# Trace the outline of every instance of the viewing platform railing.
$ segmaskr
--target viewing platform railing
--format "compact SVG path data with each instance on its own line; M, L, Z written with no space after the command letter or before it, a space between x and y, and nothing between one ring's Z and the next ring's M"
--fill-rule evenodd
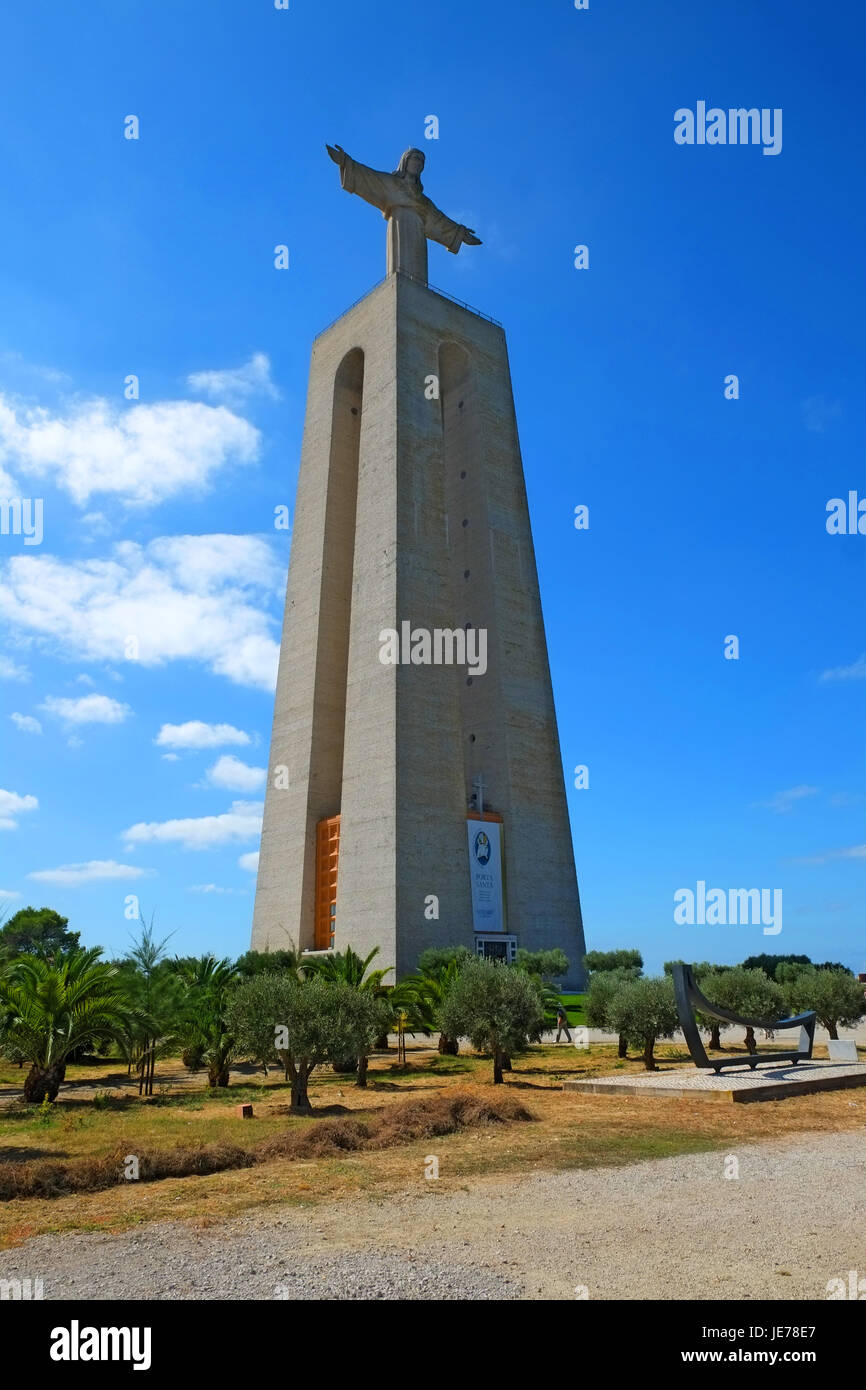
M437 287L430 285L403 271L397 271L396 273L437 295L461 307L500 328L503 326L500 321L453 295ZM390 276L386 275L333 320L324 328L314 336L314 342L326 333L338 322L384 283Z

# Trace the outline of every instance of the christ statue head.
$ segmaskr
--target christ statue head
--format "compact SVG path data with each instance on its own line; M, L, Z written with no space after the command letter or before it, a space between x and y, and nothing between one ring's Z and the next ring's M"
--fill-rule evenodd
M426 157L422 150L410 146L402 155L395 173L402 177L407 177L418 182L420 187L420 175L426 163Z

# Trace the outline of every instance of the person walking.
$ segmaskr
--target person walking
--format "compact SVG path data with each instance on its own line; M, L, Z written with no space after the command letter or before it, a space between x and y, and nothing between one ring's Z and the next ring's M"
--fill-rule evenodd
M568 1043L572 1042L567 1015L564 1005L560 1002L557 1007L557 1024L556 1043L559 1043L562 1032L564 1032Z

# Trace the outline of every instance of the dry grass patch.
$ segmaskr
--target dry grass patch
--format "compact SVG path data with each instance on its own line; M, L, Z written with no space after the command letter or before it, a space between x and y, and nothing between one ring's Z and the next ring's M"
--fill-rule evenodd
M153 1182L168 1178L212 1174L230 1169L244 1168L276 1159L331 1158L346 1152L381 1149L455 1133L461 1129L530 1120L535 1118L516 1095L453 1090L448 1094L414 1098L362 1120L353 1116L316 1120L245 1148L234 1144L178 1145L174 1149L136 1154L139 1182ZM124 1170L128 1150L124 1146L105 1156L60 1161L48 1159L0 1163L0 1201L34 1197L51 1198L74 1193L97 1192L129 1181Z
M278 1157L311 1158L333 1157L340 1153L382 1149L455 1133L459 1130L531 1120L535 1117L516 1095L506 1092L492 1093L454 1090L449 1094L419 1097L381 1111L367 1121L350 1117L319 1121L302 1132L295 1131L279 1138L265 1141L255 1149L261 1160Z
M101 1158L90 1157L63 1162L45 1159L0 1164L0 1201L36 1197L51 1198L67 1194L96 1192L127 1181L123 1171L129 1150L124 1146ZM256 1160L247 1150L232 1144L180 1146L172 1150L136 1155L139 1165L138 1180L146 1182L175 1177L210 1174L232 1168L249 1167Z

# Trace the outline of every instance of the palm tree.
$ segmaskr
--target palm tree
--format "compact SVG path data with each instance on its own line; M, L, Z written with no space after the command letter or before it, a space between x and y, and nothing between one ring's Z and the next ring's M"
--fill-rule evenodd
M392 972L393 967L373 970L367 973L369 965L379 953L380 948L376 947L363 959L350 946L343 952L335 952L320 956L315 956L302 961L304 969L309 972L314 972L329 980L343 982L357 989L372 993L376 997L381 997L387 988L383 983L385 976Z
M135 942L126 963L128 995L137 1008L124 1041L124 1057L130 1065L135 1065L139 1075L139 1094L153 1095L156 1059L170 1054L176 1042L180 1017L181 987L175 973L170 970L164 956L164 949L169 937L158 943L153 938L153 917L150 924L143 926L140 940Z
M24 1098L30 1103L55 1100L64 1079L69 1056L78 1048L119 1036L128 1021L128 1006L119 985L116 967L100 960L101 949L95 948L50 960L29 956L18 958L0 977L0 1036L32 1066L24 1082Z
M181 1034L185 1048L199 1055L208 1072L208 1085L212 1088L228 1087L230 1064L235 1052L235 1038L227 1023L226 1004L238 976L236 967L226 958L218 960L211 955L198 958L176 959L171 965L183 984L186 1005L181 1026Z
M454 958L431 969L425 969L418 973L404 977L401 986L412 1000L415 1016L419 1021L419 1031L429 1033L439 1030L438 1052L442 1055L459 1055L459 1039L449 1036L440 1029L439 1016L442 1005L459 974L462 961Z

